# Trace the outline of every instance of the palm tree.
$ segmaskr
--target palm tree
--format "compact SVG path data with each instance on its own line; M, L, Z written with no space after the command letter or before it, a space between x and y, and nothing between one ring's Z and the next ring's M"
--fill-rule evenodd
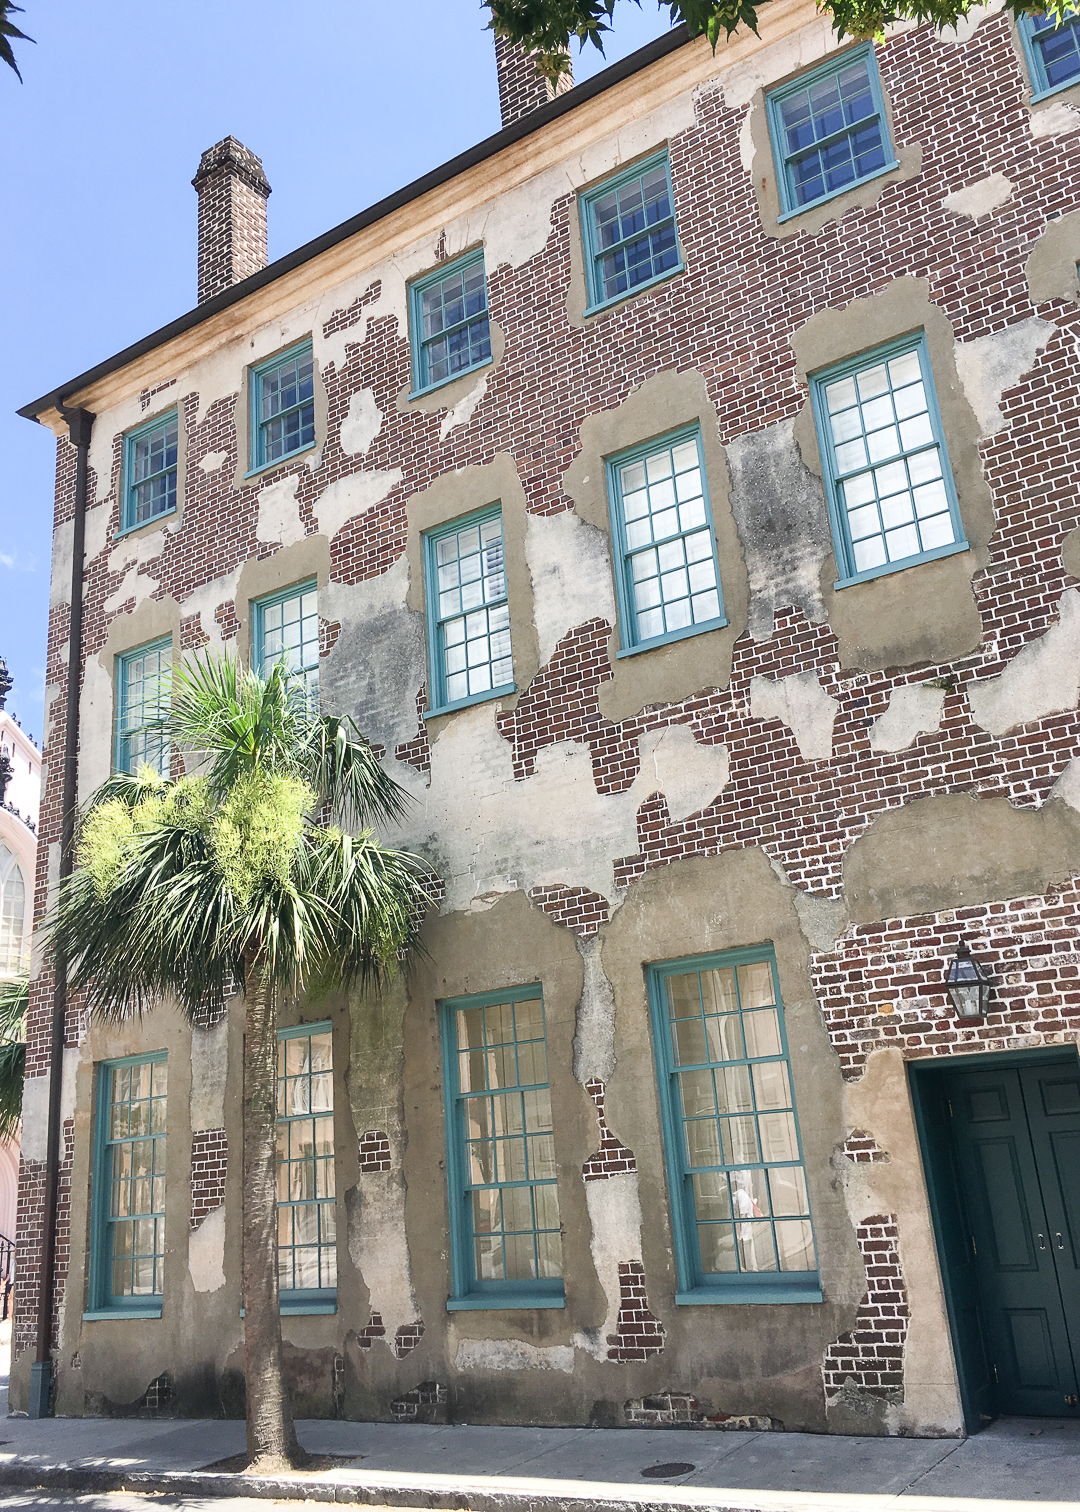
M28 972L21 972L14 977L0 981L0 1141L15 1137L21 1121L26 1039L25 1023L29 997L30 978Z
M395 820L407 800L351 721L315 714L279 665L264 678L228 658L206 656L174 670L169 727L189 772L169 781L145 766L135 775L116 773L92 798L81 820L77 867L61 892L47 932L53 949L67 960L72 990L89 989L95 1012L117 1020L149 1009L168 993L193 1020L223 1006L239 980L245 995L243 1134L243 1282L248 1469L262 1471L303 1464L283 1376L277 1268L277 1073L276 996L383 981L416 951L418 930L432 899L433 874L418 858L382 847L368 826Z

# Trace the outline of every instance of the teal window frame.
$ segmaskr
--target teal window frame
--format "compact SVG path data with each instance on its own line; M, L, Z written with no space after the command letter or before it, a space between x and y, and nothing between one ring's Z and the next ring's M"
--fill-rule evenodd
M179 427L178 411L173 409L126 434L124 438L122 508L118 537L157 522L177 512L178 504ZM162 466L140 478L137 476L139 444L154 440L159 432L164 435L165 453ZM138 490L164 478L169 501L165 507L148 514L142 519L138 518ZM174 432L170 447L168 433L171 428Z
M1080 12L1074 11L1058 28L1047 15L1038 16L1026 15L1019 19L1018 30L1032 88L1030 98L1034 103L1072 86L1080 85ZM1052 82L1045 57L1044 46L1054 36L1061 38L1063 33L1068 33L1075 57L1076 69L1058 82Z
M918 332L846 359L810 376L812 402L839 575L834 587L839 589L970 549L965 536L924 332ZM929 452L935 446L940 454L940 475L944 486L954 537L953 541L860 570L856 563L847 510L840 490L857 477L873 473L879 468ZM933 440L900 450L845 474L838 465L836 448L829 420L826 388L840 380L857 375L912 353L917 353Z
M484 248L480 247L443 265L409 285L413 388L409 398L438 389L460 377L490 365L493 360L490 342L490 313L484 263ZM483 309L473 313L429 336L424 333L424 296L456 276L467 274L479 264L483 272ZM435 380L431 379L429 349L436 342L462 332L470 332L470 352L472 347L471 332L482 325L486 328L487 353Z
M720 571L700 426L695 424L638 445L607 459L607 481L612 537L615 549L616 569L615 575L620 641L617 659L726 626ZM658 550L675 542L700 533L703 528L708 531L719 612L717 616L658 634L640 635L633 579L635 557L650 549ZM696 444L705 522L664 536L650 545L630 545L623 495L623 470L636 462L643 462L666 449L672 452L692 441Z
M158 657L158 676L164 671L162 664L167 653L171 661L172 637L167 636L117 655L115 667L115 711L113 757L113 771L133 772L130 744L136 737L152 738L152 731L167 731L168 711L158 704L158 715L128 728L129 692L132 685L132 667L150 657ZM167 732L157 742L157 760L150 760L145 751L142 757L162 775L168 777L171 755ZM142 762L136 761L134 771Z
M112 1239L118 1220L111 1214L112 1163L110 1151L118 1145L132 1142L130 1135L116 1140L110 1138L111 1080L114 1072L141 1065L167 1064L167 1051L163 1050L99 1063L97 1068L91 1200L91 1239L89 1252L88 1307L82 1316L87 1320L127 1318L153 1319L163 1316L164 1280L160 1292L115 1296L111 1293ZM166 1208L164 1200L159 1211L153 1208L147 1216L162 1225L162 1235L166 1221ZM167 1136L167 1093L166 1089L166 1132L148 1136L164 1146ZM166 1251L163 1247L160 1262L163 1273ZM157 1152L155 1148L153 1169L157 1170ZM132 1222L136 1220L124 1218L118 1221Z
M441 614L440 591L439 542L496 519L503 523L502 504L496 503L425 532L423 540L429 679L429 706L425 717L439 715L513 693L516 689L512 673L513 652L505 553L505 529L502 536L503 550L503 594L488 600L485 596L480 604L445 615ZM493 636L505 634L510 637L509 658L511 665L511 681L461 697L449 698L448 692L447 625L478 614L485 611L489 627L486 633L489 646ZM504 608L506 624L490 628L491 612ZM488 661L504 662L508 657L504 654ZM479 581L486 584L489 575L484 573Z
M298 1125L316 1120L329 1123L333 1140L333 1152L330 1158L330 1168L334 1177L334 1193L330 1196L307 1196L282 1202L280 1192L280 1151L278 1160L279 1172L278 1208L279 1218L279 1278L280 1274L280 1215L283 1208L293 1209L304 1206L316 1206L319 1210L319 1237L316 1244L317 1249L332 1249L333 1257L334 1285L298 1288L279 1287L279 1307L282 1315L302 1315L335 1314L337 1309L337 1247L336 1142L335 1113L333 1102L333 1029L330 1020L312 1024L303 1024L278 1030L279 1047L293 1040L327 1034L331 1036L331 1109L314 1112L309 1109L290 1115L282 1113L283 1096L282 1079L278 1074L278 1102L277 1125L279 1133L283 1124ZM333 1214L334 1234L332 1243L322 1241L324 1208L329 1208ZM292 1243L286 1247L294 1253L297 1247L294 1227ZM308 1079L311 1074L309 1061Z
M679 1306L736 1303L801 1303L822 1301L820 1271L740 1271L706 1274L702 1268L697 1229L699 1219L693 1193L693 1180L681 1127L682 1119L677 1073L696 1066L745 1067L783 1061L790 1087L790 1056L774 950L769 944L655 963L647 968L647 979L678 1287L675 1300ZM776 1055L676 1063L665 993L667 978L733 967L737 979L739 967L767 962L771 970L781 1052ZM721 1161L711 1168L723 1174L799 1167L806 1172L794 1090L790 1090L790 1100L798 1149L798 1161ZM812 1214L808 1201L806 1218L816 1252ZM741 1226L737 1218L732 1219L735 1229Z
M585 315L593 314L629 299L685 270L676 217L669 154L665 149L602 182L579 196L579 210L583 242L587 300ZM651 175L662 166L667 180L668 214L652 222L645 220L639 229L605 247L597 221L597 206L600 201ZM621 250L629 249L646 236L650 238L670 224L674 240L675 263L609 296L604 293L601 260ZM650 249L650 260L655 256Z
M318 589L317 578L312 578L252 601L253 633L253 666L260 675L266 677L279 660L286 659L288 684L302 682L307 702L318 712L319 706L319 652ZM280 607L284 622L286 607L299 600L301 611L299 621L301 639L297 648L285 644L284 626L267 627L267 617ZM267 639L272 634L281 634L282 646L276 651L267 651ZM314 615L305 612L304 598L310 595L315 598ZM304 623L314 618L314 634L304 637ZM293 666L295 649L300 651L299 661Z
M899 167L892 142L873 42L868 42L844 52L837 57L800 75L766 96L766 111L781 206L780 224ZM872 112L859 120L845 123L819 140L788 150L782 109L794 97L806 92L864 62L873 105ZM875 120L878 125L881 149L885 160L880 166L803 202L798 201L793 172L794 163L854 136L858 130L868 128Z
M312 341L307 339L249 369L250 397L250 450L251 464L247 477L285 463L316 446L315 387L315 373ZM312 358L312 391L309 398L299 399L293 404L273 414L263 414L263 379L304 358ZM300 434L297 443L276 457L267 457L267 432L273 423L292 413L300 415ZM302 412L311 407L310 439L303 439L308 426Z
M472 1191L528 1186L553 1187L558 1194L557 1178L471 1184L468 1164L465 1102L473 1093L461 1090L457 1014L463 1010L485 1009L494 1005L540 1002L543 1018L547 1081L516 1084L504 1090L511 1096L522 1090L550 1090L550 1061L547 1055L547 1030L540 982L439 1001L444 1074L451 1273L451 1292L446 1304L448 1311L561 1308L565 1306L564 1278L538 1278L527 1280L498 1280L477 1278L473 1246Z

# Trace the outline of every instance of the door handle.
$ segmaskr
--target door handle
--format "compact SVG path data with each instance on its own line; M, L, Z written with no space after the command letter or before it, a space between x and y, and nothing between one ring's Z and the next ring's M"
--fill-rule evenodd
M1037 1237L1038 1239L1038 1245L1040 1250L1046 1250L1045 1236L1040 1232Z
M1056 1233L1055 1235L1058 1250L1064 1250L1063 1237L1061 1233Z

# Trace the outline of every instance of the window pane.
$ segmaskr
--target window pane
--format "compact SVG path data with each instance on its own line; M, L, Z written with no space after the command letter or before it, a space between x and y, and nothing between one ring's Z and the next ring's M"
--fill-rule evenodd
M602 303L648 283L678 266L678 247L668 181L667 164L652 167L613 190L586 200L587 215L591 217L594 254L591 303Z
M443 683L441 697L435 692L433 702L446 703L513 684L513 672L501 513L475 525L442 535L434 542L438 584L428 583L428 591L433 594L437 586L439 661L434 676Z
M280 1285L287 1290L325 1290L336 1286L336 1188L333 1101L332 1033L327 1029L308 1033L279 1035L278 1080L278 1177L279 1227L278 1237Z
M99 1115L105 1130L104 1163L96 1179L109 1181L108 1217L100 1243L105 1247L101 1257L108 1294L113 1300L161 1294L164 1253L166 1082L163 1070L155 1073L155 1062L145 1061L108 1070L104 1082L104 1099Z
M876 100L869 56L842 68L831 65L810 75L805 86L782 97L778 110L787 178L788 197L794 207L801 207L881 170L890 158L879 105Z
M163 776L168 774L169 748L166 725L168 713L168 679L172 656L171 643L161 643L120 657L117 662L117 768L135 774L146 763Z
M420 343L420 385L426 387L440 383L489 359L491 355L484 266L481 259L466 268L456 268L439 281L429 284L421 290L419 298L420 331L413 334Z
M261 675L266 676L279 662L285 668L288 688L317 712L319 704L319 629L317 588L311 585L296 590L278 601L256 606L259 639L255 660Z

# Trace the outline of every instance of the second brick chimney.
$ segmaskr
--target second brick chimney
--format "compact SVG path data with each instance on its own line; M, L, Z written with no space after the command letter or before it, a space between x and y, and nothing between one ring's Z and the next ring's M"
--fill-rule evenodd
M526 52L522 46L496 35L494 40L502 122L503 128L507 128L560 94L573 87L572 73L568 72L560 76L557 89L538 71L534 55Z
M260 159L233 136L228 136L203 153L193 184L198 193L198 301L200 305L266 266L268 258L266 201L271 191Z

